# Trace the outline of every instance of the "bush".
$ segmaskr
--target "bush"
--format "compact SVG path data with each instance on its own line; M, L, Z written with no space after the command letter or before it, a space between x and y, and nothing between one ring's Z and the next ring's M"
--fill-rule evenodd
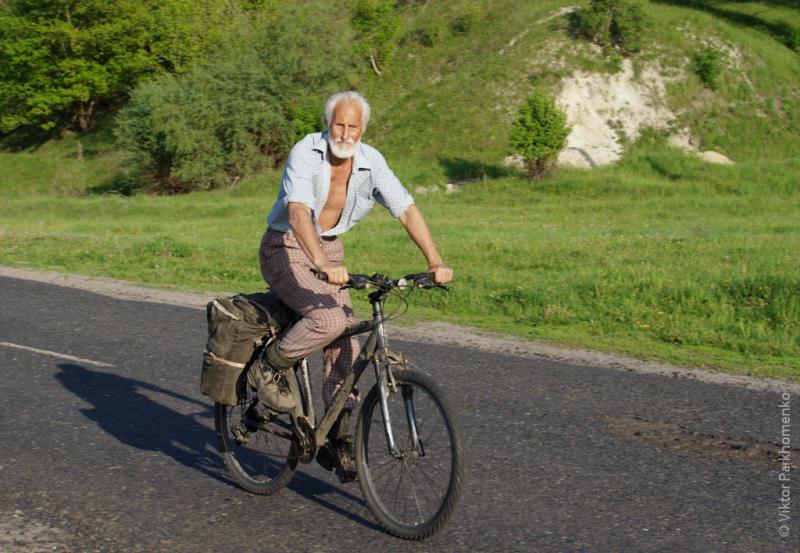
M118 117L115 132L119 145L129 152L142 171L151 177L161 191L173 193L221 186L280 163L296 140L306 134L321 129L321 105L325 94L332 92L338 79L347 72L349 38L336 35L327 22L324 3L319 1L316 10L291 10L276 20L249 23L242 21L237 27L236 41L231 40L226 51L218 53L207 65L195 67L179 78L168 75L139 85ZM307 51L327 51L327 56L308 56Z
M693 61L694 71L705 85L712 90L717 90L722 67L722 54L718 51L709 47L707 47L694 54Z
M444 41L447 37L449 31L447 25L443 19L434 17L427 20L423 26L416 33L418 42L422 45L429 47L434 46Z
M381 75L383 67L390 62L403 31L402 20L395 12L395 0L358 0L353 13L352 21L356 36L355 47L357 52L367 57L373 70L377 75Z
M642 49L644 38L644 31L647 23L647 19L644 10L640 4L635 2L623 2L620 9L614 13L611 29L611 38L614 45L621 51L627 54L638 52Z
M473 4L473 5L468 6L466 10L455 18L452 24L452 28L455 33L462 34L469 34L473 32L484 18L485 14L481 6Z
M589 7L579 10L576 14L577 29L579 33L601 46L612 46L622 53L629 54L640 51L644 40L644 30L647 24L647 18L643 8L638 2L629 0L591 0Z
M566 114L557 107L552 96L541 89L536 89L530 99L520 107L519 116L512 128L511 137L511 146L523 159L530 179L538 179L544 176L551 167L558 153L565 147L570 130L566 122Z
M788 36L787 45L793 50L800 53L800 29L795 29L790 32Z

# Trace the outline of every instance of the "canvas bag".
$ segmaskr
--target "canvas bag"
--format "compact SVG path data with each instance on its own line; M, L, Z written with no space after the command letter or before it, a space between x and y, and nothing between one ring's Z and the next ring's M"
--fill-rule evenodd
M274 293L256 293L217 298L207 304L208 339L204 353L201 376L201 392L218 403L231 406L236 405L240 394L244 389L244 370L253 357L255 350L286 326L294 316L291 311Z

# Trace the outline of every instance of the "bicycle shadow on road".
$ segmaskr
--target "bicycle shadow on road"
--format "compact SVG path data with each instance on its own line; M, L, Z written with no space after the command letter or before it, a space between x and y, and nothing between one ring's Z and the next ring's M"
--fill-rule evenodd
M185 466L196 470L229 486L237 486L227 475L223 460L217 450L215 430L203 425L198 419L202 417L213 417L213 408L205 402L150 383L107 372L92 370L77 364L59 363L56 378L68 390L92 406L79 411L106 432L124 444L137 449L160 452ZM363 509L365 501L300 469L288 485L289 490L328 509L371 529L380 530L378 526L347 507L354 504ZM187 414L176 411L148 397L144 392L153 392L203 408L202 412ZM345 505L333 498L343 499Z
M354 505L362 512L366 512L366 503L363 499L311 475L299 468L287 486L289 490L323 507L372 530L383 532L380 526L357 513L353 509ZM342 499L346 504L335 499ZM330 500L323 496L331 496Z
M55 376L65 388L90 404L91 408L83 408L79 411L106 432L121 442L137 449L161 452L189 468L195 469L213 478L228 483L223 475L224 465L214 446L216 438L213 430L199 423L197 417L213 416L211 407L195 399L156 385L107 372L94 371L77 364L61 363L57 365L60 370ZM144 392L154 392L175 399L202 407L204 412L193 414L180 413L148 397Z

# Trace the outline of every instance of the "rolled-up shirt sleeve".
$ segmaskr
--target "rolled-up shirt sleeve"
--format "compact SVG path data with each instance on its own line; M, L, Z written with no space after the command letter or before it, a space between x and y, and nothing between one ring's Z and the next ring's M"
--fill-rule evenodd
M378 154L372 174L373 178L373 184L375 188L375 199L382 205L387 208L392 216L396 218L400 217L410 205L414 203L413 198L390 169L382 155Z
M298 144L290 151L282 177L283 199L284 207L291 203L300 203L305 205L313 211L315 207L313 176L314 160L310 158L309 152Z

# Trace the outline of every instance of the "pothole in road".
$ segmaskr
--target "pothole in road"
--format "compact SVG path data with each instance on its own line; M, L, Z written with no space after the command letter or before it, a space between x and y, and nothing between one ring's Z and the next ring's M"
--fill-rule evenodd
M717 456L740 462L764 464L774 464L778 462L782 452L786 453L787 449L782 450L779 442L761 441L748 437L735 437L727 435L697 432L679 424L647 420L639 417L621 417L601 416L596 418L605 423L610 432L654 447L680 453ZM788 448L790 457L797 457L800 452L800 448Z

